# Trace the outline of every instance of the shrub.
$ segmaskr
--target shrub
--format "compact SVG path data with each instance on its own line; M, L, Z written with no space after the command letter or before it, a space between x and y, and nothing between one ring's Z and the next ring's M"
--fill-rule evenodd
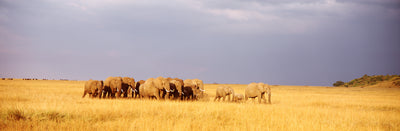
M332 85L336 87L343 86L345 83L343 81L337 81Z

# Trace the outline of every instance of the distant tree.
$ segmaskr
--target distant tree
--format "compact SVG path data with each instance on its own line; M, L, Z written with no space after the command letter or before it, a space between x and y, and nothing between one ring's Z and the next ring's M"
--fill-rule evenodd
M333 85L333 86L338 87L344 85L344 82L342 81L336 81Z

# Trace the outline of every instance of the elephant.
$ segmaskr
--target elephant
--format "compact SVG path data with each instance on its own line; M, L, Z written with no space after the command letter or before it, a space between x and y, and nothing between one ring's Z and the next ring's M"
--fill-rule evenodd
M136 89L135 79L133 78L127 77L123 77L122 80L122 84L120 89L117 89L117 97L121 97L121 94L123 94L123 97L128 97L128 92L129 92L128 90Z
M143 80L139 80L141 81L136 82L135 88L136 87L135 89L132 88L131 92L132 90L132 98L139 98L140 96L139 97L140 91L139 87L146 82Z
M188 87L192 88L192 93L193 93L191 97L193 99L198 99L199 95L200 97L201 95L205 90L204 89L204 85L202 80L196 79L185 79L184 82L184 87ZM184 96L186 96L189 94L184 94Z
M264 96L266 92L268 96L268 103L271 104L271 90L269 85L259 82L261 83L255 83L253 82L248 85L245 90L245 100L248 100L248 98L253 98L258 97L258 102L261 103L261 99L264 99L265 103L266 101L265 96Z
M148 98L154 96L157 98L155 99L159 99L159 94L160 90L157 88L156 87L155 80L154 78L150 78L146 80L143 84L139 86L140 98Z
M170 94L174 94L173 93L174 90L171 90L170 81L168 78L158 77L155 79L159 79L162 83L163 89L160 90L160 94L161 98L166 99L170 99Z
M100 99L101 97L101 93L103 86L103 81L91 80L91 79L85 82L84 93L82 97L83 99L87 93L88 95L89 93L89 97L93 98L97 96L98 94Z
M114 98L116 96L118 98L120 96L120 92L119 91L121 90L122 86L122 78L120 77L108 77L104 82L104 89L103 96L104 94L103 98L105 98L107 94L108 99L109 98ZM118 92L118 94L116 95L114 94L116 93Z
M239 102L243 101L244 97L243 94L235 94L233 98L233 102Z
M182 94L182 91L183 83L180 83L182 82L174 79L172 79L168 82L170 82L170 87L171 91L169 97L171 97L171 96L175 99L181 98Z
M156 97L156 99L160 99L162 95L163 97L164 95L163 91L164 93L165 91L165 95L168 96L170 91L170 85L169 81L165 78L161 77L156 77L158 78L150 78L146 80L144 84L140 86L139 91L140 89L140 96L143 97L149 98L150 97Z
M193 101L194 97L193 88L191 86L185 85L182 89L181 101L182 100L188 100L192 99Z
M215 102L218 98L220 101L222 97L224 102L225 100L225 98L228 97L228 101L231 101L231 99L230 95L232 95L232 101L234 96L235 96L234 90L231 87L227 86L221 86L217 88L216 91L216 95L214 99Z
M196 92L200 92L195 90L199 90L198 89L196 85L196 83L195 83L190 79L185 79L184 82L182 97L181 99L183 100L187 100L191 99L194 100L195 98L195 97L194 93Z

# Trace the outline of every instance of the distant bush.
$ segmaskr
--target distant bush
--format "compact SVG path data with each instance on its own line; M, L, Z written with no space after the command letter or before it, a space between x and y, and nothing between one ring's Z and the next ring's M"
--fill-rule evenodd
M343 81L337 81L332 85L336 87L343 86L345 83Z

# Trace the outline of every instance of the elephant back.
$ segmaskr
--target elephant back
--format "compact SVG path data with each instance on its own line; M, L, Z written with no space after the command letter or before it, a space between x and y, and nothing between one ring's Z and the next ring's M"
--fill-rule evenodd
M122 79L123 83L128 85L131 86L135 86L135 79L133 78L127 77L123 77Z
M195 89L195 85L191 79L185 79L184 82L184 87L189 87L193 89L194 87Z
M104 86L107 87L109 87L111 83L115 78L116 77L107 77L104 82Z
M249 85L245 88L245 92L246 94L251 92L258 91L258 84L253 82L254 83L247 84Z
M120 86L118 85L122 84L122 78L120 77L113 77L115 78L111 80L112 84L115 84L115 86Z
M85 89L86 90L90 90L91 83L94 81L91 79L85 82L84 90Z
M183 87L184 81L182 79L176 78L174 78L172 79L178 81Z

